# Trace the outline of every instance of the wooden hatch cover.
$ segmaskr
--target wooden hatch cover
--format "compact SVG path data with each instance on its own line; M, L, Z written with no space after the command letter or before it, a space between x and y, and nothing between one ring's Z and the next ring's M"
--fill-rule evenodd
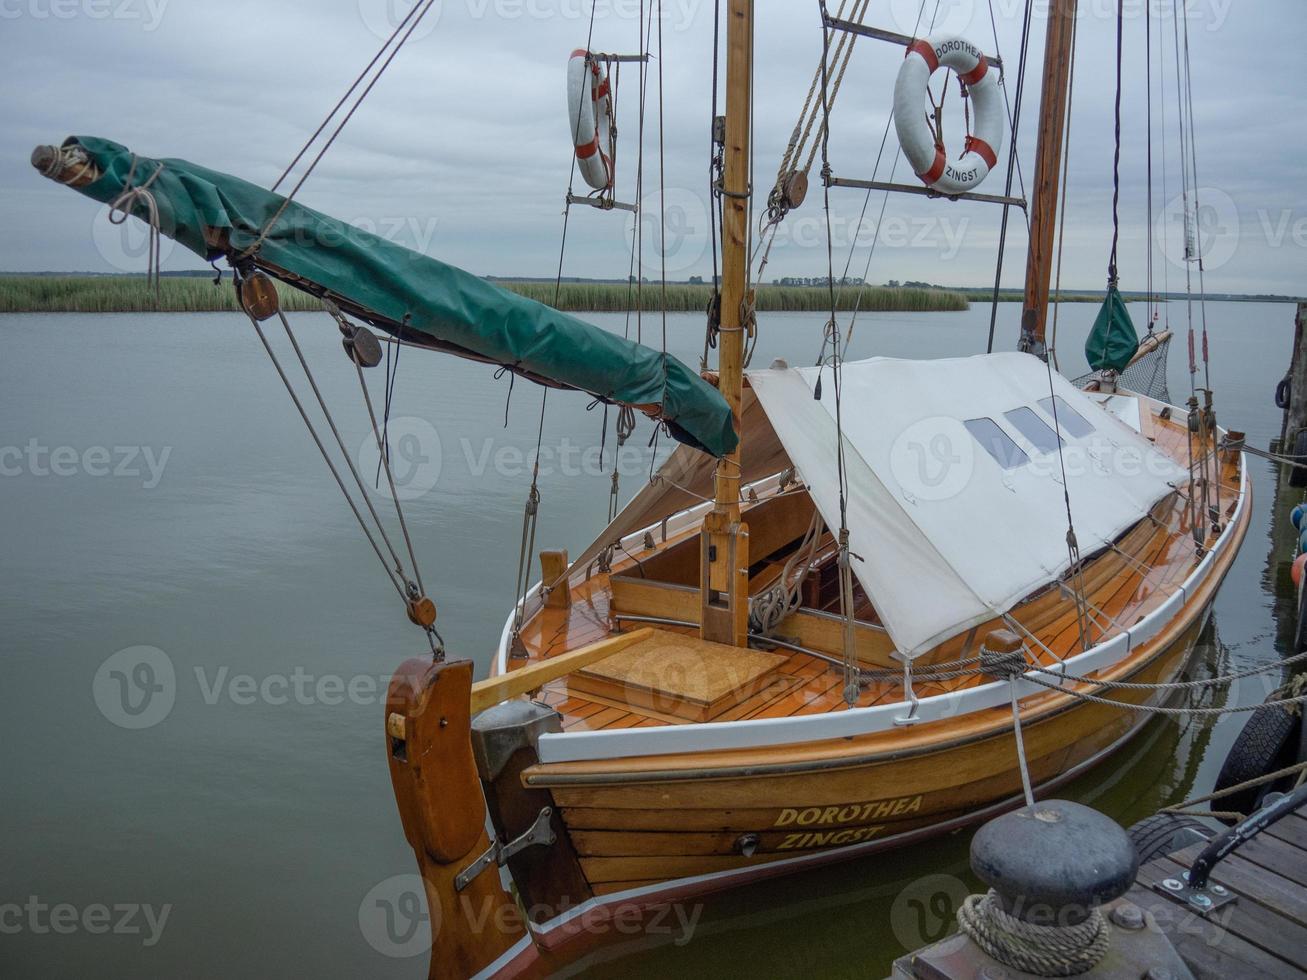
M763 690L788 657L706 641L695 636L654 629L651 636L568 676L568 686L574 691L697 722L709 721Z

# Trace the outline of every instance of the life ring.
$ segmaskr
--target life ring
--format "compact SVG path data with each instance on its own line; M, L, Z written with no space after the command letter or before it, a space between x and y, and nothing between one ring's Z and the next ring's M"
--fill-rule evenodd
M600 64L586 49L577 49L570 56L567 75L569 123L579 171L587 184L595 190L607 190L613 186L613 162L609 152L612 132L613 104L608 77Z
M997 76L981 51L967 40L954 36L941 36L936 38L912 40L898 74L894 94L894 115L896 130L905 155L919 178L929 187L945 195L956 195L972 190L979 185L996 165L1003 142L1005 116ZM973 105L973 133L968 136L962 154L949 158L944 148L939 146L923 112L930 76L941 66L955 71L966 86Z

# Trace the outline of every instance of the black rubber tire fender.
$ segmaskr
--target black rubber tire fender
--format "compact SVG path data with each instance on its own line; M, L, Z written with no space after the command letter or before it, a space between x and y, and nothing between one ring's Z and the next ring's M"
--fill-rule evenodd
M1195 817L1164 812L1155 814L1140 821L1129 828L1127 832L1138 854L1141 865L1176 852L1202 840L1209 840L1216 834L1213 828Z
M1229 751L1215 783L1215 791L1220 791L1293 764L1297 749L1301 715L1282 706L1263 705L1252 713ZM1293 781L1291 775L1283 781L1285 785L1269 783L1249 788L1211 802L1212 809L1238 812L1248 815L1258 809L1264 796L1273 791L1286 788Z

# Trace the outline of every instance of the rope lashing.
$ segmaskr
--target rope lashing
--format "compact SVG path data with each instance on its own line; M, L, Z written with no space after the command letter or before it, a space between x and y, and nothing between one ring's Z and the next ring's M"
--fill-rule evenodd
M1067 977L1080 975L1094 968L1108 952L1110 935L1105 919L1097 908L1092 910L1085 922L1070 926L1044 926L1026 922L1002 910L995 892L991 890L986 895L969 895L958 909L957 916L960 929L990 956L1007 966L1043 977Z
M614 455L614 465L611 479L608 512L608 520L610 524L616 517L619 507L621 456L621 451L636 428L636 418L633 408L628 405L620 405L618 411L615 427L617 443Z
M152 285L158 302L160 291L161 242L160 213L157 200L150 189L166 166L161 162L148 179L138 186L133 186L138 160L136 155L132 154L128 172L124 180L124 189L109 205L108 220L115 225L123 225L138 206L144 208L147 216L145 220L148 227L147 260L147 288Z

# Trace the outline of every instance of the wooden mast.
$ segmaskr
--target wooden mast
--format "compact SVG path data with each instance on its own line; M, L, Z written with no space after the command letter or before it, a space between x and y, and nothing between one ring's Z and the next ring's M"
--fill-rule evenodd
M1069 98L1069 81L1077 0L1052 0L1049 7L1042 85L1035 174L1031 206L1030 236L1019 349L1047 359L1045 329L1054 251L1054 242L1065 127Z
M722 278L719 350L719 388L731 409L738 433L741 429L741 397L745 336L743 312L747 300L749 200L750 113L753 47L753 0L729 0L726 32L727 52L725 137L722 206L723 211ZM748 529L740 520L740 446L720 462L716 470L714 511L705 518L701 546L702 638L743 647L748 640Z

